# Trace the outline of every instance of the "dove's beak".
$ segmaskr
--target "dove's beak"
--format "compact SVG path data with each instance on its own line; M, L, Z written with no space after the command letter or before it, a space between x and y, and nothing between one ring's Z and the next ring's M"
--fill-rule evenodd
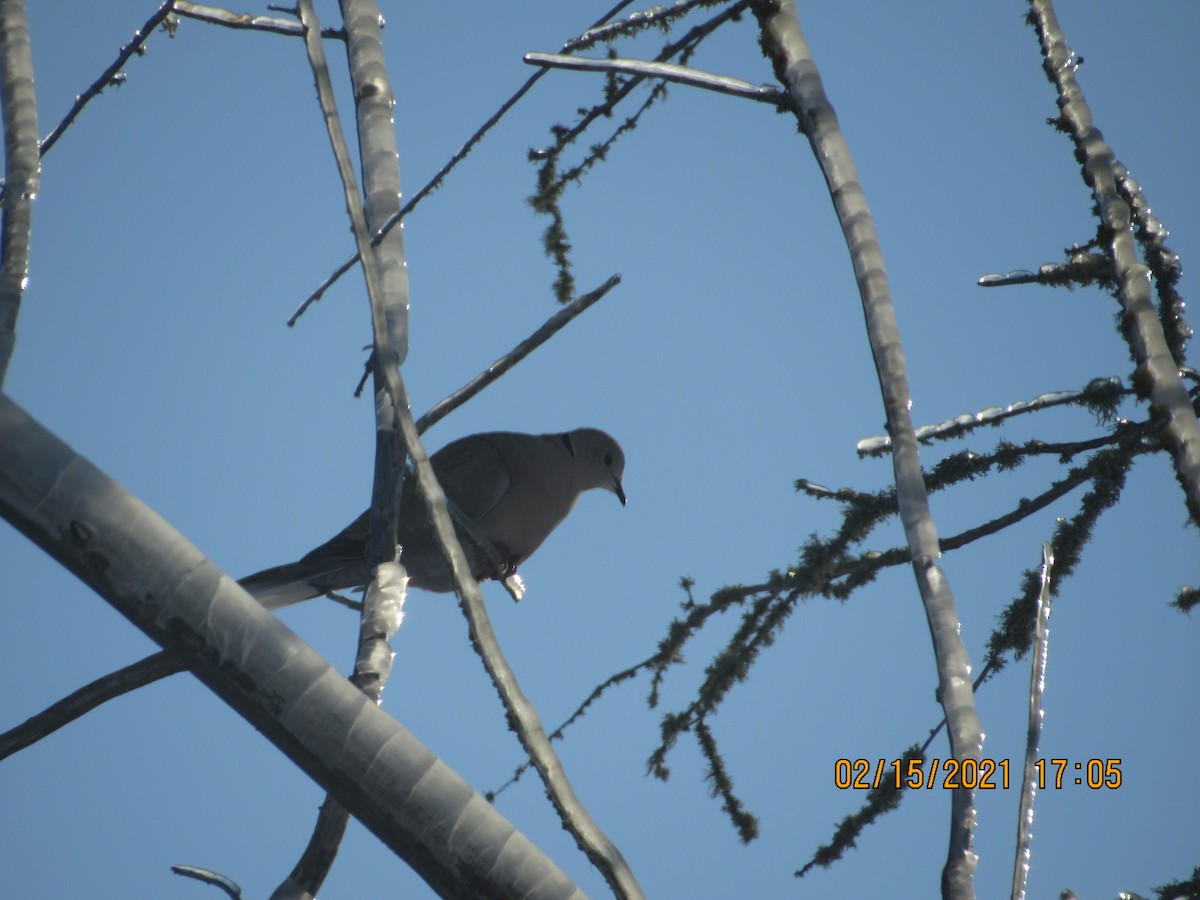
M612 486L611 490L615 493L623 506L627 505L627 499L620 480L615 474L612 479Z

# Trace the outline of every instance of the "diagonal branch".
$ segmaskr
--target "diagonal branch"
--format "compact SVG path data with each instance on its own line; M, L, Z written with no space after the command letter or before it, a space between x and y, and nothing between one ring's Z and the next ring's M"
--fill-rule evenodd
M622 58L592 59L537 52L529 52L523 58L526 63L542 67L636 75L684 84L742 98L770 104L780 109L786 109L790 102L789 95L771 85L756 85L742 79L709 73L686 66L664 62Z
M402 726L376 706L161 518L0 393L0 514L161 646L182 658L194 674L326 790L334 791L351 813L443 895L452 895L466 882L477 897L580 897L577 887L554 863ZM460 828L465 820L479 827Z
M1116 406L1121 397L1131 393L1115 376L1093 378L1082 390L1046 392L1028 401L1018 401L1005 407L990 406L973 414L963 414L936 424L923 425L915 429L917 441L928 444L937 439L956 438L984 425L994 426L1009 418L1067 404L1083 405L1106 414ZM882 455L890 449L891 439L884 435L866 437L859 441L856 448L860 457Z
M467 156L482 139L516 103L520 101L548 71L543 69L532 75L482 124L425 185L414 194L400 209L381 224L378 231L372 236L372 246L381 240L428 195L439 188L448 174ZM360 253L356 252L345 260L306 297L286 322L291 328L310 306L321 299L326 291L361 259ZM622 0L597 20L589 31L603 24L631 4L633 0ZM577 38L563 46L565 51L582 39Z
M1036 30L1042 47L1044 72L1057 89L1062 113L1059 123L1072 139L1083 168L1084 181L1090 185L1110 244L1109 251L1117 278L1118 297L1122 305L1122 331L1137 367L1133 381L1140 394L1149 399L1152 413L1165 421L1162 442L1171 455L1193 524L1200 525L1200 426L1178 371L1181 362L1171 354L1162 326L1151 300L1151 274L1138 257L1131 228L1132 218L1129 203L1121 196L1116 179L1116 162L1112 150L1094 126L1091 113L1074 73L1077 62L1058 24L1051 0L1031 0L1029 20Z
M108 701L182 670L183 665L176 660L162 666L159 653L99 678L23 723L0 735L0 759L31 745ZM465 385L436 404L415 422L418 432L422 433L486 387L604 295L619 282L619 276L613 276L601 286L557 311L531 335ZM360 609L360 604L347 602L353 609Z
M551 147L530 151L530 161L538 165L536 192L528 200L533 209L551 220L543 232L543 246L557 273L553 289L560 302L566 303L574 292L574 278L569 254L571 246L559 200L569 184L579 184L584 174L606 158L612 146L618 138L634 129L644 113L666 95L666 85L660 81L656 83L638 109L617 126L606 140L592 145L584 159L561 172L559 166L562 155L597 119L610 117L617 106L647 79L645 75L635 74L626 79L607 79L603 100L589 108L578 110L579 117L573 127L555 126L551 129L555 139ZM727 22L734 21L750 6L750 0L736 0L706 21L693 27L679 39L663 47L654 61L663 62L676 56L685 64L701 43Z
M407 280L403 267L387 266L389 256L382 245L372 250L368 226L379 223L380 204L399 197L399 192L385 187L395 167L395 151L383 155L378 144L391 138L391 91L387 85L378 36L378 12L373 0L343 0L343 18L346 24L354 92L358 105L359 141L364 162L364 189L370 209L367 215L355 201L357 193L339 128L326 74L316 62L322 54L312 29L306 41L314 63L330 136L334 144L370 298L375 339L375 382L381 433L399 426L402 438L398 443L413 459L420 489L428 504L435 529L449 562L468 622L470 634L528 752L534 757L554 806L580 846L621 897L640 898L643 894L619 851L600 830L575 795L542 729L534 708L523 695L500 650L484 610L482 594L469 569L446 508L446 500L416 431L399 367L407 348L407 304L395 305L396 295L383 284L391 275L404 288L403 299L407 299ZM377 453L376 489L371 506L371 557L394 549L398 498L381 489L381 474L390 474L394 480L400 467L394 463L384 473L380 471L382 453ZM314 22L310 0L300 0L304 22ZM392 231L386 239L400 252L400 231ZM377 165L385 157L391 166ZM381 503L390 503L390 509L379 509Z
M209 870L192 866L176 864L171 866L171 870L176 874L184 877L188 877L217 888L223 891L233 900L242 900L243 896L241 887L231 879L219 873Z
M389 430L399 425L403 446L414 461L419 487L429 507L435 531L450 564L471 637L527 752L533 757L554 806L577 843L621 898L639 898L644 895L621 853L596 824L575 795L559 761L543 731L535 709L521 691L490 626L479 586L472 576L447 511L445 496L434 474L409 411L408 397L398 368L407 350L407 303L394 307L395 296L375 285L374 262L387 260L383 245L372 251L371 238L383 221L381 202L398 201L399 185L385 186L395 167L394 135L391 124L391 92L386 80L378 38L378 10L372 0L342 0L358 113L359 133L370 222L352 202L353 178L342 150L337 151L359 254L364 263L372 311L377 409L382 409L384 390L389 395L394 418L380 426ZM398 512L398 496L389 497L381 489L377 456L376 489L372 505L372 555L395 548L395 518ZM385 281L390 274L408 292L404 267L391 265L380 273ZM337 144L330 97L323 105L332 140ZM386 532L376 526L389 511L377 508L381 502L391 502L390 519ZM400 230L392 230L384 240L400 248ZM319 54L319 43L310 32L307 41L311 54ZM301 0L307 22L311 16L311 0ZM391 138L391 150L385 155L378 143ZM390 166L371 165L386 158Z
M720 0L678 0L671 6L660 5L633 12L623 20L608 21L630 3L621 3L582 34L566 43L562 52L569 53L593 47L599 43L611 43L622 37L629 37L653 28L666 31L674 20L684 18L698 7L715 5Z
M76 97L74 104L63 119L42 142L41 151L43 155L49 151L78 116L86 105L117 79L122 68L133 55L143 53L143 46L153 32L173 11L173 0L167 0L159 8L134 34L130 42L123 46L114 62L82 93Z
M620 282L620 275L614 275L593 291L579 297L560 309L528 337L505 355L494 362L468 383L437 403L416 422L418 432L424 432L506 373L559 330L601 298Z
M107 701L184 670L183 661L164 650L102 677L86 685L10 730L0 735L0 761L29 746Z
M1049 543L1044 543L1041 571L1041 588L1038 599L1035 651L1031 666L1030 690L1026 746L1018 822L1018 831L1011 897L1025 898L1028 878L1035 787L1035 767L1043 719L1043 702L1049 634L1048 623L1051 611L1051 580L1054 560Z
M132 39L121 48L116 58L86 90L77 96L70 110L41 143L41 155L45 154L54 146L83 110L85 106L112 84L117 83L123 78L121 70L133 56L144 54L144 45L157 28L165 23L172 30L170 16L177 15L231 28L262 31L300 37L305 32L299 23L279 18L236 13L229 10L181 0L166 0L134 34ZM337 30L326 30L321 33L323 38L344 39L344 34Z
M549 736L549 740L563 740L567 729L583 716L592 705L596 702L611 688L638 675L641 671L661 663L661 652L612 675L596 686L567 719L562 722ZM485 796L491 802L509 787L517 783L532 764L528 759L516 767L513 775L496 789L486 792Z

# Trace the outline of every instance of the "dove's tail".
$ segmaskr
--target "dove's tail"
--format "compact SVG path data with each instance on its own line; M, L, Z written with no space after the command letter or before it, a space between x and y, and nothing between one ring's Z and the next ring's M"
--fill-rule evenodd
M332 590L342 589L353 584L353 581L347 581L342 567L319 561L300 561L270 568L240 579L239 584L268 609L274 610L320 596Z

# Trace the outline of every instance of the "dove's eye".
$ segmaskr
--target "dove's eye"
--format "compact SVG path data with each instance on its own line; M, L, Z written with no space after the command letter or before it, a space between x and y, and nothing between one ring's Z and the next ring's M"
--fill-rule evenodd
M605 453L603 457L603 461L606 466L611 466L613 463L613 456L609 453Z

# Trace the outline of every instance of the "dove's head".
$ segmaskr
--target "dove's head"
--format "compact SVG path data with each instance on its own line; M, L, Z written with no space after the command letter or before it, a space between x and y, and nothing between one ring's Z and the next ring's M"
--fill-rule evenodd
M566 435L568 448L576 461L584 484L584 489L601 488L614 492L622 504L626 505L626 498L622 485L625 462L624 454L618 443L608 433L592 428L575 429Z

